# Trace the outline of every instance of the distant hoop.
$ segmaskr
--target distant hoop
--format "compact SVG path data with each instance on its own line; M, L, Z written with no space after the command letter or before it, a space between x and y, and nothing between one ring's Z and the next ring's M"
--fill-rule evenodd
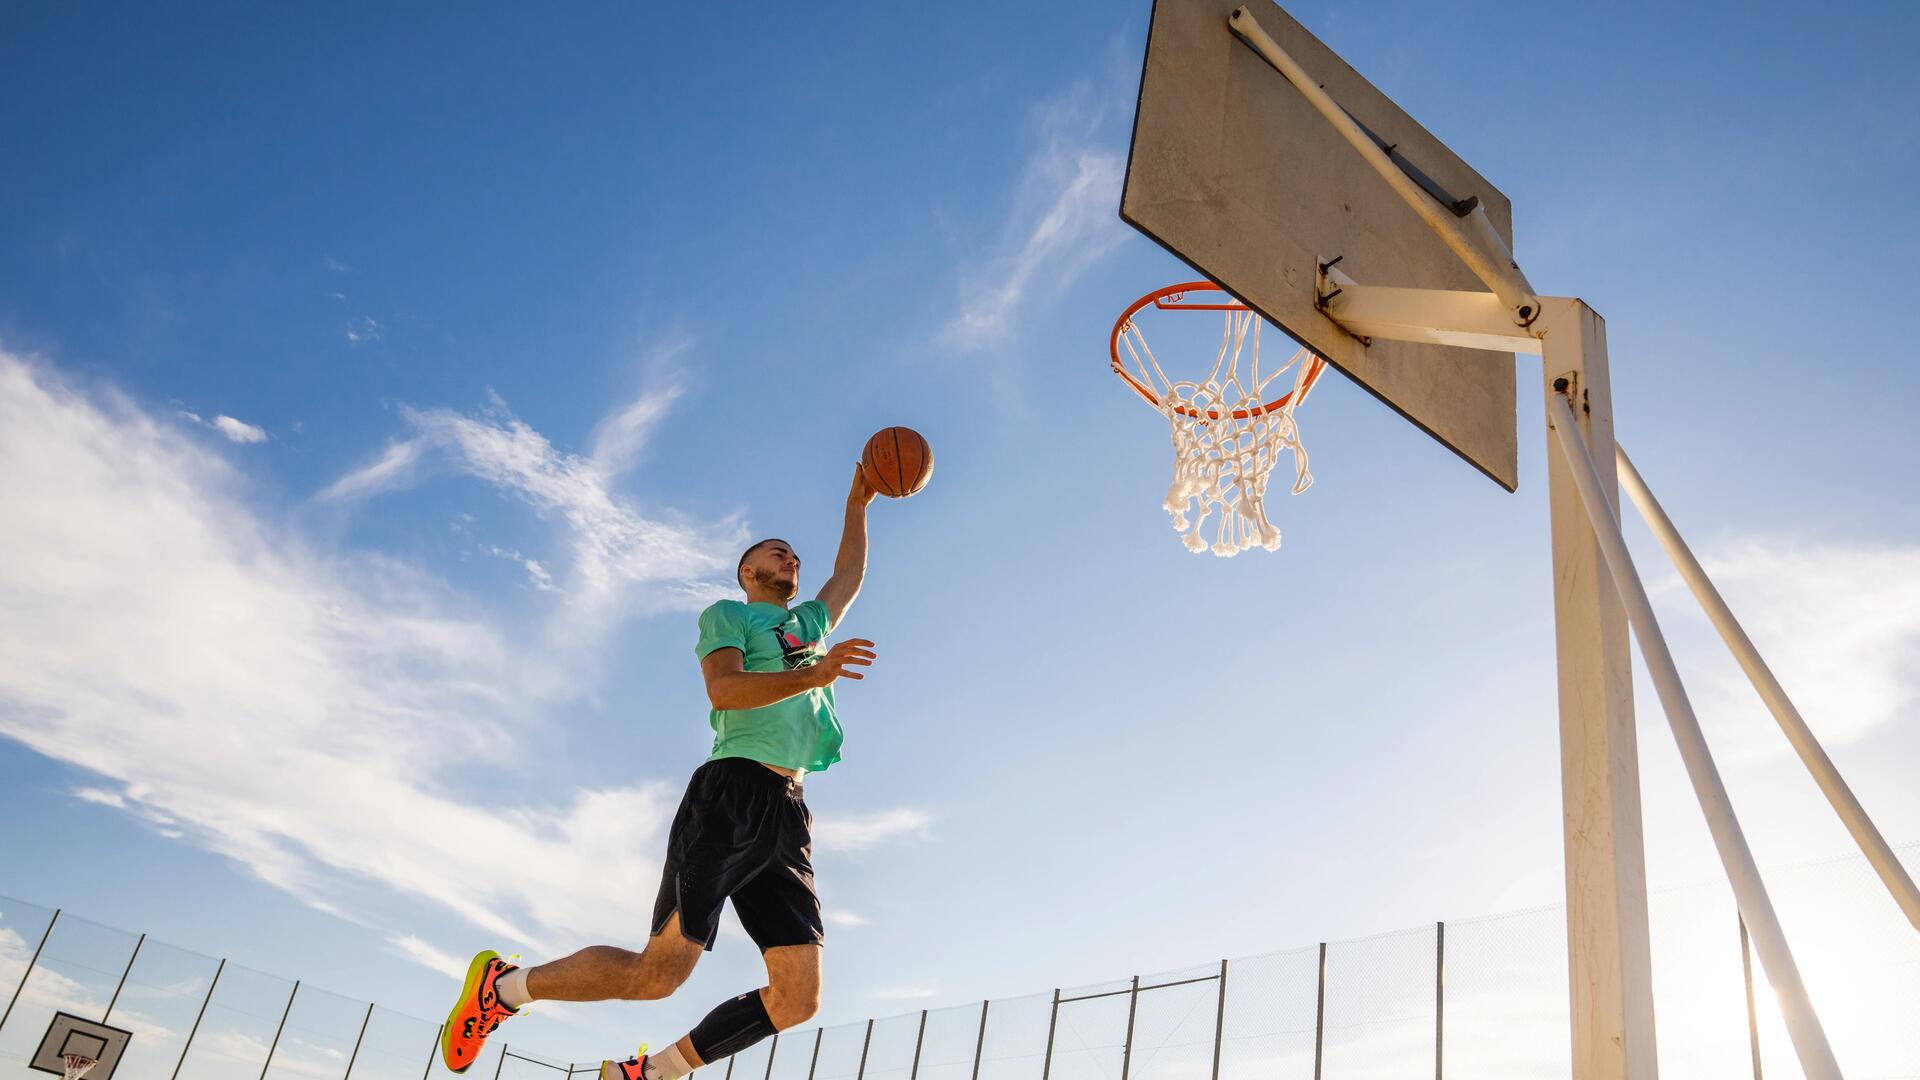
M1133 317L1148 306L1164 311L1246 311L1250 309L1213 282L1203 280L1168 286L1151 292L1132 303L1115 322L1110 335L1110 361L1113 372L1155 409L1163 408L1160 394L1129 372L1120 354L1123 339L1132 329ZM1228 414L1230 419L1243 420L1299 403L1294 401L1294 392L1290 392L1253 410L1237 409ZM1311 364L1299 393L1302 402L1326 367L1325 359L1312 355ZM1182 303L1187 296L1196 293L1209 294L1216 299L1200 303ZM1174 405L1172 411L1190 417L1199 416L1190 406ZM1209 419L1220 419L1219 410L1208 410Z

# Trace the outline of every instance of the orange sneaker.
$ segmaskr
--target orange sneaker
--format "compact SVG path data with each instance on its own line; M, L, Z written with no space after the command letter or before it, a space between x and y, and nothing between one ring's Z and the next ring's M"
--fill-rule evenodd
M441 1045L442 1058L447 1068L455 1073L463 1073L477 1060L485 1041L505 1018L514 1015L516 1010L507 1007L499 999L495 984L500 977L515 968L507 963L495 952L488 950L478 953L472 960L461 993L444 1027Z
M648 1045L642 1044L638 1049L634 1058L619 1062L603 1059L601 1070L601 1080L642 1080L647 1058Z

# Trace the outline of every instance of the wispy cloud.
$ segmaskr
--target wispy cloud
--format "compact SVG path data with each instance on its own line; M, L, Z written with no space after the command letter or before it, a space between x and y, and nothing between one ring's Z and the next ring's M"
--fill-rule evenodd
M989 344L1005 337L1012 329L1021 306L1039 286L1051 294L1062 290L1119 244L1126 234L1115 216L1124 168L1121 156L1105 137L1106 115L1090 85L1083 84L1038 108L1034 116L1040 144L1025 166L1009 218L1001 228L1007 238L998 252L962 269L958 312L942 329L942 339L965 348Z
M348 273L352 271L352 267L331 256L327 256L323 258L323 265L326 269L335 273Z
M267 434L263 428L225 415L217 415L210 424L230 440L236 443L248 444L264 442L267 438Z
M905 838L927 839L932 821L931 815L924 811L912 808L899 808L871 814L818 819L813 834L816 846L823 850L836 851L858 851Z
M350 345L358 345L378 341L383 337L384 329L380 323L371 317L362 317L349 322L345 329L345 336Z
M456 980L464 978L468 964L460 958L436 948L413 934L393 935L388 940L389 946L398 954L422 966Z
M824 913L825 922L835 926L846 927L857 927L869 925L871 921L866 917L850 910L837 909Z
M1805 718L1823 742L1838 746L1867 737L1908 716L1920 693L1920 547L1892 545L1799 545L1771 539L1748 539L1703 555L1702 563ZM1717 749L1749 755L1773 756L1790 752L1755 693L1697 610L1683 583L1669 573L1655 587L1666 631L1673 639L1702 719L1714 728Z
M375 460L344 475L319 493L317 498L324 501L340 501L367 497L404 486L412 479L415 466L420 462L424 446L418 439L390 443Z

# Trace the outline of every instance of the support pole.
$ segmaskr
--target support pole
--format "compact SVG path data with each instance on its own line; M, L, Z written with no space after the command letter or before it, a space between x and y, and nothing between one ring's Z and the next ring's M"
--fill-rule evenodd
M1548 394L1549 421L1585 506L1591 527L1627 608L1627 613L1741 912L1751 933L1763 967L1777 993L1787 1027L1803 1069L1810 1080L1840 1080L1841 1074L1812 1005L1727 793L1623 539L1614 508L1606 500L1596 460L1580 437L1573 412L1562 394Z
M370 1003L365 1014L345 1071L341 1080L350 1080L352 1072L375 1006ZM503 1043L500 1065L504 1064L506 1044ZM498 1080L501 1068L497 1065L494 1080Z
M1140 978L1136 975L1132 977L1129 993L1129 1001L1127 1025L1123 1049L1123 1058L1120 1080L1128 1080L1130 1069L1131 1054L1136 1018Z
M1317 984L1313 1079L1321 1080L1323 1060L1323 1044L1327 964L1327 943L1321 942L1319 948Z
M772 1038L769 1049L769 1056L763 1080L770 1080L779 1039L779 1034L777 1031Z
M990 1000L983 1000L972 1071L970 1080L978 1080L983 1052Z
M277 1028L261 1073L261 1080L265 1078L270 1070L274 1055L277 1050L277 1045L282 1035L292 1008L296 1000L300 982L296 980L291 990L287 1004Z
M864 1073L867 1063L874 1021L871 1017L867 1022L863 1039L861 1054L855 1080L864 1080Z
M1752 972L1751 951L1749 945L1749 936L1744 919L1738 919L1750 1043L1750 1050L1754 1080L1762 1080L1762 1065Z
M1217 989L1216 1024L1213 1056L1210 1080L1219 1080L1222 1054L1224 1027L1224 1018L1229 968L1227 959L1223 959L1221 963Z
M807 1080L813 1080L816 1068L822 1040L824 1035L824 1028L817 1028L815 1042L810 1059Z
M1850 789L1760 654L1624 451L1615 446L1622 487L1641 514L1850 834L1912 925L1920 931L1920 890Z
M4 1025L33 971L61 913L61 909L55 909L39 943L25 968L5 1011L0 1013L0 1028Z
M102 1017L102 1024L110 1022L111 1016L118 999L124 988L134 965L144 945L146 934L142 933L137 940L136 945L110 999L109 1003Z
M1436 956L1435 979L1436 1022L1435 1031L1435 1080L1443 1080L1444 1015L1445 997L1444 990L1445 958L1445 921L1438 921L1436 925Z
M1562 781L1572 1075L1575 1080L1653 1080L1658 1077L1638 763L1627 624L1620 597L1583 504L1570 463L1555 450L1550 432L1548 457ZM1554 382L1568 379L1582 405L1577 421L1581 433L1610 466L1614 442L1604 320L1578 299L1549 299L1541 320L1546 398L1555 402ZM1609 505L1618 505L1614 478L1607 474L1598 485Z
M1061 991L1057 987L1053 994L1048 1030L1043 1060L1042 1080L1050 1080L1051 1057L1054 1046L1061 995Z
M494 1080L499 1080L504 1067L504 1061L507 1059L510 1048L510 1044L503 1043L500 1057L497 1060L496 1069ZM370 1004L368 1015L368 1019L370 1019L372 1008ZM365 1026L363 1022L362 1036L364 1034ZM349 1074L351 1070L351 1061L349 1067ZM358 1045L356 1045L356 1055L357 1053Z
M923 1044L928 1011L923 1009L921 1015L917 1033L909 1080L916 1080Z
M446 1030L446 1026L444 1022L437 1027L436 1034L423 1075L422 1080L426 1080L431 1073L433 1063L440 1053L441 1042ZM573 1066L569 1063L568 1072L569 1080L573 1073Z
M180 1072L222 974L226 960L222 958L218 964L207 993L202 1002L182 1048L181 1053L169 1080L178 1080Z

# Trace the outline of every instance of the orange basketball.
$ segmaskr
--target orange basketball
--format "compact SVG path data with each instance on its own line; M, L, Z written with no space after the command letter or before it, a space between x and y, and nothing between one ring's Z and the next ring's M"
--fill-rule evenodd
M868 485L881 494L897 498L913 495L926 486L933 472L934 458L928 442L917 432L907 427L889 427L874 434L867 442L860 462Z

